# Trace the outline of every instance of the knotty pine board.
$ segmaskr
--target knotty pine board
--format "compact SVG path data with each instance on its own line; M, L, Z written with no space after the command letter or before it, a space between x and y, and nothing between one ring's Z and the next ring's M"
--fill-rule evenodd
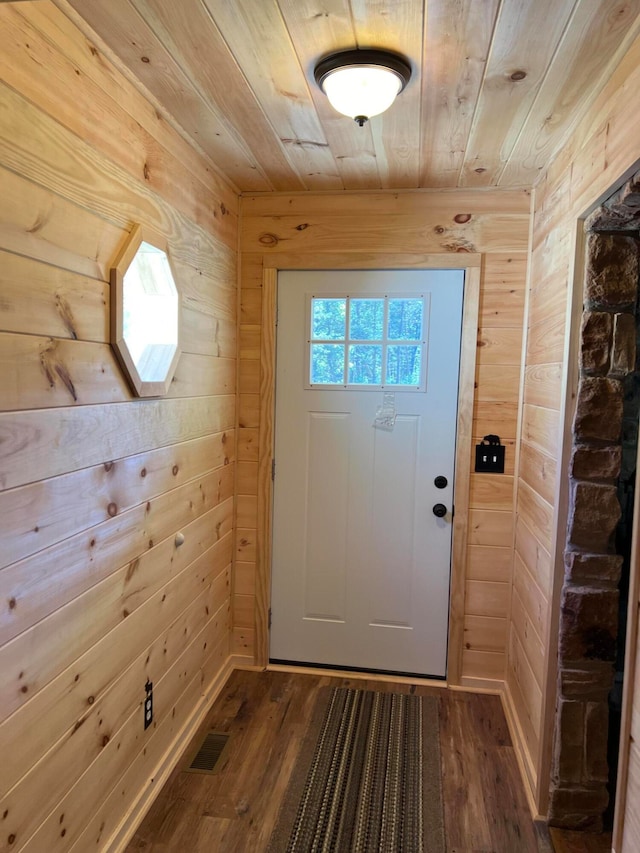
M525 480L520 479L518 486L518 505L517 509L518 517L523 520L546 551L551 552L553 532L553 507L539 495L535 491Z
M160 448L134 456L105 463L36 482L16 489L0 492L0 528L3 544L1 566L8 565L108 519L115 510L121 513L179 487L207 471L234 463L235 456L233 432L221 432L190 441ZM68 506L73 506L73 513L67 511Z
M522 735L523 758L529 773L532 798L542 812L546 807L555 703L555 637L549 635L552 609L557 609L557 575L562 575L562 561L556 556L554 507L559 477L567 475L559 470L564 424L562 420L563 393L562 384L567 358L577 358L564 350L571 291L575 286L581 294L582 281L572 281L576 223L640 158L637 129L638 103L637 83L640 42L637 38L617 68L609 68L599 96L549 164L540 160L541 174L534 191L534 212L527 326L528 331L525 361L524 402L517 508L515 582L511 629L515 638L507 671L507 696ZM612 20L603 4L597 9L581 4L577 14L584 17L584 24L608 39L622 20ZM553 82L551 78L540 91L540 98L530 115L530 122L545 119L552 112L539 112ZM568 96L567 106L580 97L572 74L566 74L561 82ZM573 61L584 70L598 60L578 52ZM518 151L528 144L527 133L515 144ZM539 685L539 692L530 688L533 676ZM563 539L564 529L558 529L558 538ZM562 112L560 120L571 118Z
M140 752L145 739L149 740L150 730L146 736L139 724L139 708L136 708L104 746L101 755L108 770L100 772L100 762L95 761L60 801L59 808L50 814L27 843L25 850L29 853L45 849L57 853L67 850L81 834L88 817L90 821L105 799L105 794L111 792L125 775ZM154 715L158 729L172 719L174 710L184 695L189 705L182 708L182 720L186 719L197 704L202 688L202 667L206 657L206 649L219 633L226 634L228 624L228 604L223 604L213 616L211 623L196 634L183 652L166 672L154 685ZM132 790L128 802L117 789L121 799L119 814L124 815L137 792ZM191 693L190 686L195 685L197 693Z
M469 513L469 532L468 545L488 545L498 547L507 547L511 548L513 535L513 513L509 511L499 511L472 509Z
M129 402L0 413L0 429L5 443L0 446L0 488L10 488L75 470L210 434L232 429L235 411L235 395L226 396L144 400ZM77 436L89 436L91 441L76 441Z
M33 38L35 31L48 42L49 61L68 62L83 75L83 85L78 87L77 80L69 93L55 93L56 97L72 101L82 99L83 112L99 105L113 117L119 127L126 131L123 136L139 158L152 151L152 162L163 163L168 155L172 158L172 167L183 165L207 192L215 187L216 196L215 211L221 200L235 218L239 205L237 195L219 170L219 165L205 157L191 146L178 131L159 115L155 105L149 102L134 83L113 71L108 55L102 56L100 39L87 37L88 33L79 29L75 22L77 19L66 4L44 3L12 8L18 14L19 26ZM171 181L172 177L158 168L156 177L148 173L147 180ZM69 109L66 113L68 122L84 122L85 118ZM109 140L95 140L106 146L119 143ZM190 203L199 203L202 199L194 198ZM187 183L189 190L193 192L192 183ZM129 154L122 152L121 157L128 158ZM47 99L46 104L51 105L52 101Z
M513 556L510 548L472 544L468 546L466 575L469 580L476 580L509 583L511 579L511 573Z
M508 668L521 694L528 719L535 737L539 737L542 714L542 693L537 683L532 669L525 652L520 642L515 626L512 621L510 628L508 655Z
M39 815L30 805L35 798L46 811L55 806L58 799L73 787L77 780L76 766L80 763L95 760L129 718L134 715L140 704L139 689L133 679L139 680L144 666L141 654L132 666L127 668L115 687L100 698L93 715L74 731L68 732L53 745L47 756L47 762L58 783L54 787L36 764L2 799L3 810L9 810L11 822L8 827L18 837L28 838L32 830L38 826ZM176 662L191 644L193 650L193 639L206 625L210 618L211 603L223 601L228 597L230 567L227 566L205 586L194 600L186 633L183 629L181 638L172 633L172 647L167 644L163 672L158 677L158 681L171 671ZM196 647L191 665L197 667L201 657Z
M146 552L165 542L162 553L169 561L173 555L172 536L165 537L171 523L178 531L209 511L214 533L230 527L232 519L232 503L233 471L226 479L226 495L219 500L216 493L217 481L210 477L208 483L196 480L193 484L160 497L151 516L150 503L124 513L120 519L107 521L8 567L1 574L3 592L10 606L3 612L2 625L3 642L8 641L98 583L110 577L114 570L141 559ZM206 483L208 495L202 489Z
M496 421L501 425L501 439L503 432L505 437L515 439L517 432L518 402L482 401L475 399L474 404L473 426L475 435L482 436L493 432ZM510 464L505 458L505 465Z
M508 611L511 588L509 583L488 581L467 580L465 596L465 615L484 616L499 618L504 617Z
M517 634L537 683L541 689L544 682L545 663L544 648L542 642L531 619L528 614L520 596L518 589L514 587L512 596L510 621L513 628Z
M138 641L140 626L124 621L83 655L72 668L63 672L54 679L17 713L12 715L0 725L2 737L17 737L24 726L32 726L32 733L20 754L13 750L6 764L7 779L3 794L27 772L56 743L63 744L65 732L72 731L78 719L90 729L100 733L99 717L95 715L94 705L99 704L114 691L120 691L120 679L135 659L137 667L138 680L144 676L145 668L162 666L165 658L169 664L173 659L173 650L180 647L190 628L202 617L206 617L209 606L206 590L204 586L181 612L181 590L176 587L170 603L164 610L164 619L160 627L151 625L144 628L149 639L145 645L145 637ZM231 561L231 536L227 537L214 547L211 565L213 574L229 566ZM147 608L147 615L157 606L164 593L159 593ZM46 714L47 727L38 726L42 714ZM135 700L138 704L142 698L138 692Z
M388 215L370 213L366 218L367 237L378 252L413 253L428 251L439 253L456 252L477 252L518 253L527 251L528 213L517 215L481 213L464 222L442 217L434 205L420 214L396 214L391 221ZM351 215L343 216L337 209L333 214L321 215L314 212L304 217L287 215L267 216L258 219L242 217L241 236L243 246L249 251L277 252L330 251L354 252L361 241L364 223ZM460 218L470 215L465 212Z
M515 543L515 550L517 554L527 568L532 577L540 588L545 596L550 597L552 590L552 570L550 554L540 543L527 525L523 518L520 514L516 520Z
M230 7L211 2L209 7L217 22L212 29L205 4L188 0L179 12L171 0L161 0L157 7L161 26L155 30L163 34L175 31L188 38L180 45L182 54L194 57L193 74L202 84L225 92L227 98L235 98L236 102L256 100L258 105L268 105L268 116L249 117L246 105L239 115L246 120L241 135L259 147L261 162L267 151L282 153L283 159L289 161L306 189L319 190L342 189L338 162L329 148L312 99L316 92L311 92L303 70L307 63L296 51L280 7L274 3L255 4L249 0L238 0ZM271 71L265 75L256 60L259 55L266 60ZM219 68L228 53L231 58L227 68ZM313 38L321 38L317 28L313 26ZM393 29L393 22L385 18L385 25ZM361 45L365 42L357 37L357 43Z
M532 622L538 636L543 639L547 634L550 615L547 597L537 583L518 553L516 553L514 562L513 579L513 588L518 592L524 608Z
M278 217L288 215L303 216L309 212L312 199L314 214L351 216L358 219L372 215L421 215L427 210L439 215L446 221L461 213L476 215L504 214L527 218L530 212L531 194L529 190L506 190L493 188L480 193L473 189L461 189L453 191L429 190L393 193L376 191L311 194L306 193L246 194L241 197L242 218ZM244 245L241 263L243 270L248 261L254 266L255 282L255 264L262 265L263 248L254 253ZM498 253L495 259L504 274L497 276L502 280L508 279L508 273L504 271L503 262L510 256ZM365 257L377 249L371 242L358 250ZM432 240L422 248L421 253L439 251ZM492 259L486 259L487 269L492 265ZM335 203L340 198L338 211Z
M576 359L575 353L565 353L566 320L573 286L581 289L582 281L571 281L577 221L632 168L640 156L635 128L639 96L633 80L637 80L640 43L637 38L617 69L613 70L587 114L551 163L547 164L535 189L526 361L520 477L517 482L518 502L515 573L516 593L512 630L522 632L521 616L531 619L541 646L518 643L511 648L518 661L508 664L507 695L513 699L513 711L522 732L525 762L531 770L532 797L543 811L546 807L556 692L554 638L549 635L555 624L553 614L557 612L555 573L562 573L562 561L555 558L556 544L554 524L558 477L567 475L553 469L561 458L564 429L562 406L562 384L568 358ZM526 672L535 672L540 684L540 709L528 707L538 696L517 680ZM582 258L576 260L580 270Z
M118 364L112 349L108 344L99 344L30 335L16 335L5 333L0 338L0 370L3 374L3 390L0 411L34 409L38 408L110 403L136 399ZM234 394L236 379L236 358L223 358L182 352L166 397L171 398Z
M506 642L507 622L506 618L496 618L485 616L466 615L464 621L464 649L504 653Z
M0 214L0 523L3 539L0 583L9 606L0 613L0 653L7 676L2 687L0 738L13 746L6 758L0 791L7 814L1 850L84 849L107 840L148 791L148 783L175 748L174 742L227 669L232 637L231 610L235 460L238 197L213 162L189 144L62 9L47 1L37 4L0 4L0 36L7 49L0 59L0 193L3 199ZM183 354L168 398L143 401L132 398L108 347L110 266L135 223L152 224L167 238L181 297ZM144 733L142 703L146 678L154 682L155 723ZM181 551L174 542L177 531L187 537Z
M560 416L557 410L525 404L523 408L522 419L522 440L532 446L536 446L551 457L556 454L559 437L559 428Z
M520 449L520 465L519 476L530 485L540 497L550 504L554 503L557 476L555 459L534 446L522 441Z
M136 754L119 782L101 802L84 831L71 849L71 853L83 853L94 844L111 837L115 839L114 846L118 849L134 830L138 822L138 815L144 814L150 803L157 795L163 780L154 776L155 767L163 767L163 778L181 756L186 745L196 732L216 693L223 687L229 672L228 667L230 615L228 610L214 615L200 644L206 656L200 670L187 686L169 715L164 718L150 736L145 746ZM167 755L165 746L167 742L172 744L171 752ZM138 808L131 814L131 803ZM203 692L203 685L209 685L210 689ZM186 716L187 724L182 723Z
M221 512L212 514L204 531L186 529L185 535L193 535L193 545L172 559L171 549L175 547L171 541L123 567L79 597L71 601L0 648L0 658L5 676L0 694L3 719L14 711L110 631L126 620L134 621L151 619L144 604L160 590L169 586L190 598L194 597L201 586L206 583L211 571L210 549L217 540L231 531L230 504L220 507L227 517L226 525L221 523ZM161 603L165 603L170 593L166 588ZM159 563L164 565L164 572L158 568Z
M170 49L144 20L128 0L113 0L108 10L97 5L89 9L74 0L69 5L76 8L88 25L106 34L123 66L135 66L139 80L169 114L172 123L189 129L207 155L234 184L257 191L273 189L279 182L269 180L246 142L225 116L225 107L232 109L238 98L239 74L231 78L228 72L233 66L224 55L220 58L220 49L213 48L213 58L207 62L200 57L195 69L214 63L222 75L216 82L224 102L222 107L212 102L201 89L191 70L183 70ZM276 175L285 174L289 184L296 176L259 111L251 108L254 101L244 86L242 92L245 97L245 110L249 113L245 122L253 117L253 125L246 130L246 139L253 141L252 134L260 140L267 139L273 144L265 146L269 166ZM141 64L139 45L143 45L148 62ZM213 27L209 46L217 40ZM156 74L155 67L163 68L163 74ZM196 57L194 53L185 60L190 61Z
M470 0L460 3L436 3L429 11L425 34L425 56L430 57L423 70L423 86L442 94L435 102L427 98L422 120L422 137L429 156L424 158L421 175L421 186L456 186L465 161L465 149L455 141L468 137L474 118L474 110L469 106L475 103L483 82L484 64L476 62L475 57L488 55L499 6L498 0L478 4Z
M489 186L498 183L517 138L512 127L522 125L516 118L527 116L536 98L536 94L571 16L572 6L558 7L554 0L541 0L532 6L500 6L492 42L493 48L484 69L485 79L491 80L491 85L483 87L482 110L475 114L465 152L465 159L461 174L461 185L466 186ZM525 51L508 34L517 26L522 26L529 34ZM511 73L512 68L527 68L525 78L514 83ZM504 90L513 92L505 107Z

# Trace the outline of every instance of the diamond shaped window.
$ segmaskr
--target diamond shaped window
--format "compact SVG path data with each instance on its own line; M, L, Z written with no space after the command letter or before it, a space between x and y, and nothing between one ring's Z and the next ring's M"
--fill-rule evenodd
M111 270L112 340L118 359L137 395L142 396L161 396L166 394L170 386L180 354L179 341L179 319L180 299L164 239L137 226L133 230L129 240Z

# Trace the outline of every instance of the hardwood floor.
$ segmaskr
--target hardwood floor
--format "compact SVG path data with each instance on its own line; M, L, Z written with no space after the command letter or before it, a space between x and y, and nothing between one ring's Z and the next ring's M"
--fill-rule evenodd
M435 695L439 698L441 754L445 828L449 853L554 853L545 827L533 826L499 697L404 684L282 672L234 672L212 708L203 729L229 733L230 739L216 774L204 775L182 772L193 751L187 749L185 761L173 773L129 845L126 853L259 853L266 848L319 688L326 685L353 686L361 688ZM563 853L581 853L582 847L557 847ZM604 849L584 847L584 853Z

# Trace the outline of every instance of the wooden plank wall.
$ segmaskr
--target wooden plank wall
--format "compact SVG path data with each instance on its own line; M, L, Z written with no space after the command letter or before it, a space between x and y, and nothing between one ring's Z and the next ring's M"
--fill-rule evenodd
M52 2L35 3L0 3L0 506L0 706L2 851L85 851L108 848L110 836L149 789L228 666L231 629L230 586L235 467L237 194L181 136ZM109 266L137 221L167 236L182 298L184 348L169 395L161 400L134 400L109 347ZM154 724L144 733L142 704L147 677L154 683ZM177 530L186 535L183 547L173 545Z
M561 559L555 557L557 544L561 553L564 531L560 528L556 538L557 502L565 425L563 416L563 376L577 358L576 352L567 352L575 265L577 297L580 302L582 285L579 220L637 168L640 155L640 40L636 41L616 69L609 70L607 81L596 102L541 177L534 194L534 218L528 315L523 418L517 498L513 604L509 628L509 655L506 684L508 702L519 729L532 796L540 811L546 807L555 696L558 595L563 571ZM571 426L571 403L569 399L567 420Z
M255 592L256 574L258 449L260 436L260 360L263 264L312 268L321 256L322 266L343 264L347 252L350 266L369 263L372 256L387 258L380 266L420 266L429 253L476 252L482 255L480 317L473 434L477 439L488 433L499 433L507 445L507 469L504 476L473 474L471 480L469 539L467 558L463 679L504 679L511 578L514 453L518 403L529 220L529 194L523 191L457 190L425 192L259 195L243 197L241 221L241 279L238 458L238 526L234 606L234 651L253 658L256 648Z

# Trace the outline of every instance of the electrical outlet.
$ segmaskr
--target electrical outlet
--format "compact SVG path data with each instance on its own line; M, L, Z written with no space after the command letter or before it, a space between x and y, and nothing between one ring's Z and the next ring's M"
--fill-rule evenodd
M505 447L500 444L500 437L493 435L486 436L481 443L476 447L475 472L492 473L504 473L505 467Z
M146 697L144 701L144 729L146 730L151 724L153 720L153 684L148 679L145 686Z

